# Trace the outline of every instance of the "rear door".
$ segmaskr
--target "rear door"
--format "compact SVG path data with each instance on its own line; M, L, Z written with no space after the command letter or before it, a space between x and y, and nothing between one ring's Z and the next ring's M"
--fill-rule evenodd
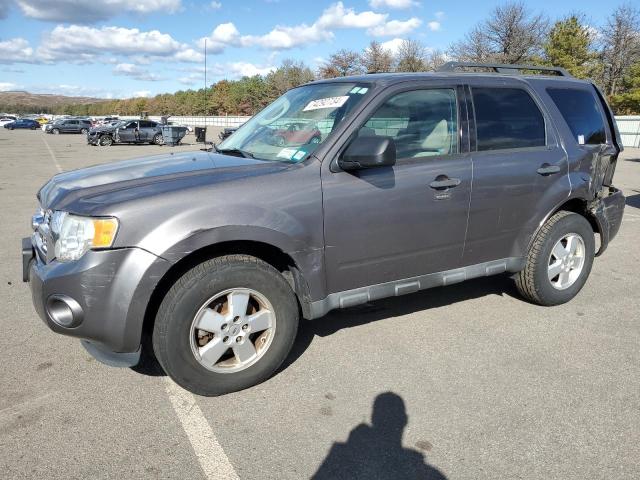
M141 142L150 142L156 132L156 128L155 128L157 124L155 122L144 120L139 121L139 137Z
M78 120L68 120L67 122L66 120L64 127L64 131L67 132L72 133L78 131Z
M471 161L468 151L465 104L458 101L460 91L454 82L406 83L390 88L363 111L356 120L358 127L351 136L386 136L394 139L397 150L397 162L395 166L348 172L336 168L336 160L351 141L344 142L333 158L323 161L322 179L328 291L332 293L399 280L455 268L461 265L471 185ZM449 181L450 187L440 186Z
M469 82L470 108L473 113L472 128L475 132L472 150L474 178L469 217L469 224L464 255L464 264L471 265L493 260L525 256L530 239L545 216L569 195L570 187L566 154L559 142L555 128L545 107L526 83L514 78L492 79L479 79Z

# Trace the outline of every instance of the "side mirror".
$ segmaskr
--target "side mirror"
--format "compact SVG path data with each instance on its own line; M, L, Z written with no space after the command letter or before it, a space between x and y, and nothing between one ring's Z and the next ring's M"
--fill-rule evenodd
M347 171L377 167L386 166L393 166L396 162L396 149L394 140L390 137L374 136L364 136L362 137L356 137L347 148L338 162L338 164L343 170Z

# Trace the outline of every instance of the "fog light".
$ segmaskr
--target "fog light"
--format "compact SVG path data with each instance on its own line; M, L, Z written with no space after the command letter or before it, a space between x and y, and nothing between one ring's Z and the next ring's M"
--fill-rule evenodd
M65 295L55 294L47 298L46 307L47 313L50 319L55 323L66 328L73 328L78 326L83 320L83 311L81 306L73 299Z

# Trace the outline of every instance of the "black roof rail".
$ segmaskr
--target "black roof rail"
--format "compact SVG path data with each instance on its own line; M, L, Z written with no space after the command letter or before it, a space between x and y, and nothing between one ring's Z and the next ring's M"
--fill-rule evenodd
M554 67L530 65L507 64L470 62L458 62L450 61L438 68L437 71L442 72L452 72L458 69L465 68L481 68L492 69L495 73L520 74L522 70L528 70L546 72L552 72L560 76L569 77L573 77L566 69L559 67Z

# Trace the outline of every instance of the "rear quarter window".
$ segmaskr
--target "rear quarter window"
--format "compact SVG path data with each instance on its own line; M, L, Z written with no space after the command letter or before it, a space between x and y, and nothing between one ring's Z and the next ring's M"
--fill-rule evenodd
M508 88L474 87L472 91L476 122L477 140L477 151L538 147L546 145L546 134L544 118L536 103L525 90L518 88Z
M596 97L590 92L582 89L560 88L547 88L547 92L557 107L571 131L577 144L599 144L606 143L606 135L604 119L598 105Z

